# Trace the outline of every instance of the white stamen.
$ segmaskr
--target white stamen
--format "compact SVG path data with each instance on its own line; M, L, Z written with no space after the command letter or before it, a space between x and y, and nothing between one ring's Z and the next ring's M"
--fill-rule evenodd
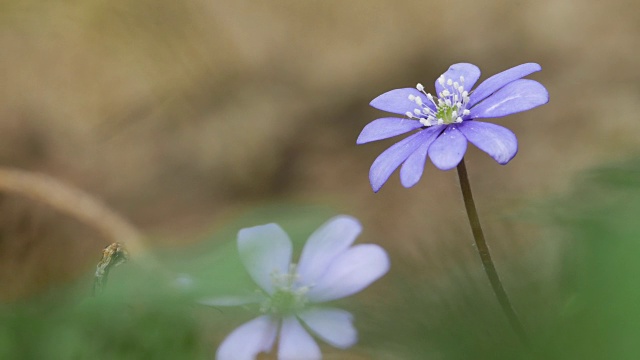
M435 96L424 91L424 86L419 82L415 88L422 92L433 106L425 104L424 100L421 96L412 94L408 96L409 100L421 107L406 113L407 117L414 120L418 120L423 126L428 126L459 123L463 123L463 118L469 115L471 111L465 108L470 99L469 92L464 89L464 84L465 80L464 76L459 76L459 81L451 78L446 78L444 73L436 80L442 87L442 91ZM441 114L441 118L436 117Z
M433 97L430 93L428 94L427 95L427 96L431 103L437 107L436 102L435 102Z

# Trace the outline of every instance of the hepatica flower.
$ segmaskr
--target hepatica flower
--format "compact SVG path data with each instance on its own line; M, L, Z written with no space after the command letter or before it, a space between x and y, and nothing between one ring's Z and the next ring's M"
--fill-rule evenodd
M369 103L375 108L404 116L380 118L366 125L357 139L357 145L392 137L409 132L416 131L382 153L372 164L369 175L372 188L376 193L400 165L400 177L402 185L407 188L415 185L422 175L427 155L440 170L449 170L457 166L465 155L468 140L503 165L507 163L516 155L518 148L516 136L509 129L493 124L477 120L481 119L501 117L534 108L548 102L548 92L540 83L523 77L542 69L538 64L528 63L517 66L490 77L473 90L474 85L480 76L480 69L472 64L461 63L453 65L435 81L436 96L426 92L424 86L419 84L414 88L394 89L379 96Z
M361 230L359 222L352 217L339 216L330 220L312 234L304 247L298 265L292 263L292 244L286 233L276 223L242 229L239 233L237 242L241 259L249 274L259 288L258 292L250 296L204 299L201 303L214 306L231 305L258 304L262 315L238 327L226 338L218 349L216 357L220 360L234 360L255 359L260 352L270 352L278 337L277 359L305 360L322 358L314 336L337 348L348 348L357 342L357 332L353 325L353 317L349 312L320 304L357 293L385 274L389 268L388 256L381 247L371 244L352 245Z

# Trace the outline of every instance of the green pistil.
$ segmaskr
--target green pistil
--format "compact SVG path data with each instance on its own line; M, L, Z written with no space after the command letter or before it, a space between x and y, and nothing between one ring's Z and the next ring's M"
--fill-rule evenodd
M421 97L413 94L408 95L408 100L415 103L420 107L405 113L408 118L418 120L423 126L427 127L435 125L446 125L463 122L463 117L469 115L470 111L466 109L466 105L470 100L468 92L464 88L464 78L460 76L460 83L451 79L446 79L442 75L438 81L444 88L445 83L449 88L441 91L438 95L437 101L431 94L424 92L424 87L420 84L416 85L417 90L424 94L430 103L434 105L435 109L431 106L426 105Z
M439 119L443 119L444 124L451 124L455 122L456 118L453 113L453 112L457 110L457 106L451 106L443 105L439 107L438 108L435 118Z
M306 294L310 288L306 286L297 286L296 281L300 278L297 273L295 264L291 264L287 273L282 273L275 271L270 275L274 291L262 304L261 309L262 312L282 316L292 315L303 309L307 302Z
M279 289L268 299L264 310L267 312L283 316L295 314L304 307L306 301L303 294L295 292L290 289Z

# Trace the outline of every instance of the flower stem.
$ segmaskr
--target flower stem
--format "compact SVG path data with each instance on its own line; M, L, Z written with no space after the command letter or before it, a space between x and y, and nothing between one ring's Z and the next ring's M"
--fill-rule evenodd
M473 198L465 164L464 159L462 159L457 168L459 178L465 206L477 248L485 271L490 281L493 290L501 306L502 310L508 319L510 324L518 337L527 346L529 343L526 333L518 317L513 308L500 280L488 248L479 219Z

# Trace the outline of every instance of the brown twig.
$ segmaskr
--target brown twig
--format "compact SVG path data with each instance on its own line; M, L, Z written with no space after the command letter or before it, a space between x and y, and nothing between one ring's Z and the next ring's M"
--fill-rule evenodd
M123 244L130 255L135 258L146 252L147 248L143 241L143 237L137 229L95 197L83 191L61 182L47 175L14 169L0 168L0 191L4 191L19 194L36 201L44 203L59 211L77 219L100 232L109 244L118 242Z

